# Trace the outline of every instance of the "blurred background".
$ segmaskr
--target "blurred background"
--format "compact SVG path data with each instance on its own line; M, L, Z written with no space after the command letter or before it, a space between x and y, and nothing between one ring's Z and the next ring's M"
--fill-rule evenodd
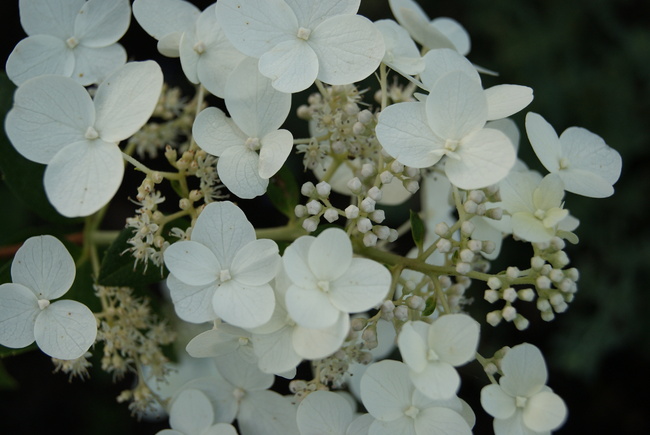
M559 133L571 126L581 126L599 135L623 156L623 171L613 197L597 200L567 194L565 206L582 222L577 231L581 243L566 249L574 267L580 269L579 293L567 312L549 324L538 318L533 307L527 314L532 326L521 334L509 323L494 328L483 325L481 353L489 355L503 345L514 345L528 340L542 348L550 370L549 384L569 405L569 420L558 433L650 434L650 420L647 416L650 386L649 294L650 270L650 208L645 204L650 188L650 2L643 0L459 0L428 2L423 6L431 18L445 16L456 19L467 29L472 39L471 62L499 72L499 78L483 77L485 87L505 82L533 87L536 99L525 111L534 111L545 117ZM139 422L130 417L126 406L115 403L115 396L130 384L128 378L116 387L101 370L92 370L90 381L68 383L66 375L54 374L50 360L38 351L0 360L0 426L3 433L32 434L55 430L71 434L152 434L168 424ZM1 182L0 247L7 247L41 231L44 222ZM168 79L181 75L178 61L158 57L154 42L133 20L130 30L122 41L133 60L160 59ZM478 420L476 433L491 433L490 420L480 408L477 395L487 379L472 365L463 369L463 386L460 394L475 410ZM3 2L1 57L5 60L17 42L25 36L20 25L16 0ZM509 241L492 270L498 270L511 265L526 268L531 254L528 246ZM391 17L386 0L363 0L360 13L373 20ZM523 134L519 155L531 166L541 168ZM475 310L487 312L492 309L482 298L482 289L475 288ZM113 224L118 230L133 209L121 216L118 212ZM2 88L0 104L9 104L11 91ZM192 1L203 10L211 1ZM294 106L304 103L304 96L294 96ZM524 113L513 117L522 129ZM75 228L65 222L63 228Z

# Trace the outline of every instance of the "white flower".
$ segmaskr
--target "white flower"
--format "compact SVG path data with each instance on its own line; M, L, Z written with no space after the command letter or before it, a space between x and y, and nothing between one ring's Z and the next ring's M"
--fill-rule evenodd
M389 290L391 279L389 271L381 264L365 258L352 258L352 247L346 232L337 228L328 228L317 237L304 236L297 239L286 249L283 258L284 268L292 283L286 294L286 304L289 314L299 325L313 329L320 329L332 326L339 320L342 314L366 311L383 300Z
M352 403L343 396L334 392L328 391L314 391L301 401L298 407L296 417L300 435L359 435L359 432L352 431L356 426L351 427L355 421L355 410L352 406Z
M443 156L447 156L444 172L453 184L464 189L482 188L495 183L504 178L515 163L516 155L509 138L501 131L484 127L489 118L489 108L486 93L475 79L460 71L453 71L436 80L425 102L400 103L387 107L379 116L376 132L379 141L389 154L402 164L417 168L427 168L437 163Z
M181 38L183 33L192 29L199 17L200 11L197 7L187 1L179 0L135 0L133 4L133 14L140 25L148 34L159 41L157 47L160 53L169 57L180 57L179 49Z
M158 435L237 435L237 432L233 426L229 424L221 423L214 424L214 413L212 405L208 397L201 390L189 388L181 391L171 404L169 415L169 420L172 430L166 429L158 432Z
M262 325L269 320L273 312L275 301L272 288L269 283L274 277L280 265L277 243L267 239L256 240L254 229L242 211L231 202L215 202L207 205L198 218L191 234L191 240L176 242L165 250L165 263L170 271L168 283L176 310L180 317L190 322L199 323L219 317L233 325L241 327L254 327ZM204 306L212 304L212 315Z
M31 79L18 88L14 97L14 106L6 118L6 132L17 151L30 160L47 165L44 177L45 190L50 201L61 214L68 217L85 216L92 214L107 204L118 190L124 174L124 165L121 152L117 144L132 135L141 128L152 114L160 94L163 78L160 68L154 61L129 63L116 70L99 85L93 101L85 89L70 78L50 75Z
M288 115L291 104L291 96L276 91L271 85L269 80L259 74L252 59L246 59L240 63L230 76L225 93L226 106L231 115L230 119L220 110L213 107L205 109L197 116L193 128L193 135L199 146L207 152L218 157L217 169L220 179L229 190L241 198L252 198L264 194L268 185L268 179L282 167L293 147L293 136L289 131L279 128Z
M525 343L512 347L501 362L501 370L504 374L499 380L499 385L493 384L484 387L481 392L481 403L484 409L494 418L494 430L496 435L507 435L512 434L533 435L541 433L548 433L559 428L565 421L567 414L567 409L563 400L546 386L548 376L544 359L539 349L532 345Z
M21 85L28 79L47 74L66 76L85 86L102 81L107 75L126 62L126 53L123 47L116 43L124 34L128 28L130 20L130 8L128 0L25 0L19 0L21 23L28 37L19 42L7 60L6 68L7 74L14 83Z
M621 172L622 162L620 154L605 143L602 138L583 128L577 127L571 127L565 130L559 138L551 125L541 116L530 111L526 117L526 128L529 140L540 161L549 172L557 174L564 183L564 189L570 192L589 197L599 198L611 196L614 192L613 184L618 180Z
M562 180L556 174L549 174L542 179L541 175L533 171L514 171L500 183L501 206L510 214L510 223L513 234L522 239L531 242L544 242L549 241L560 231L572 231L576 228L578 223L576 219L569 216L569 211L563 208L564 190Z
M253 347L251 341L251 333L241 328L231 325L222 323L217 325L213 328L198 335L191 340L186 347L187 352L194 358L199 358L214 357L231 353L236 352L244 359L251 362L255 362L256 358L253 351Z
M41 350L51 357L66 360L76 359L85 354L95 341L97 330L96 320L92 312L84 305L76 301L70 300L51 301L64 295L72 286L75 276L75 264L67 250L59 240L48 235L29 238L16 253L10 270L13 282L0 285L0 344L12 348L22 348L29 345L35 341Z
M454 367L462 365L474 359L478 344L480 327L478 323L470 317L464 314L450 314L439 317L431 324L419 321L410 321L404 324L397 341L403 360L410 369L410 378L420 392L433 399L448 399L456 395L460 384L460 378Z
M412 75L419 74L424 68L424 63L417 47L409 35L407 31L393 20L383 19L374 23L383 36L386 49L386 52L382 61L391 68L403 74Z
M384 54L384 44L379 32L367 18L356 15L361 0L342 1L336 0L222 0L217 3L217 17L226 34L236 48L246 55L259 59L259 71L272 80L275 88L283 92L291 93L305 90L317 79L330 84L349 84L366 78L378 67Z
M456 396L444 401L430 399L416 390L409 376L409 368L403 363L389 359L373 364L367 369L361 380L361 393L363 404L368 411L376 420L370 425L369 435L386 435L401 434L428 435L433 433L456 434L471 434L470 424L467 420L473 425L473 413Z

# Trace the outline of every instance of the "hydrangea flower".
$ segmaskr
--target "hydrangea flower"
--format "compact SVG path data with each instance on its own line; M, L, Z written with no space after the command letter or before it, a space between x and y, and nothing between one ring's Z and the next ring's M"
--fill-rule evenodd
M35 78L26 82L16 90L13 107L7 115L5 125L7 135L18 152L28 159L47 166L44 176L44 187L49 200L60 214L68 217L85 216L95 213L110 201L120 186L124 172L124 164L121 152L117 144L137 132L146 122L153 112L161 92L163 79L159 65L152 61L128 63L114 72L100 84L93 100L84 87L70 78L50 75Z
M185 389L179 393L172 403L169 413L169 420L171 429L166 429L158 432L157 435L237 435L237 432L231 424L221 423L214 424L214 413L212 405L209 399L202 391L195 389Z
M131 11L128 0L19 0L21 24L29 36L18 43L8 58L6 66L7 75L16 85L21 85L30 78L48 74L52 74L70 77L78 83L85 86L102 81L107 75L126 62L126 50L117 42L128 29Z
M387 294L390 286L391 278L389 271L381 264L365 258L353 258L352 246L347 234L339 228L328 228L316 237L310 236L303 236L294 241L285 251L283 258L284 269L292 283L286 294L286 306L290 316L300 325L312 329L320 329L332 326L339 320L342 314L361 312L366 311L382 301Z
M277 245L274 241L266 239L256 240L255 230L239 207L231 202L214 202L207 205L198 218L191 234L191 240L176 242L165 250L165 263L169 270L168 284L177 313L185 320L196 323L204 322L218 317L233 325L246 328L260 326L269 320L274 310L275 301L273 290L269 284L280 266L280 258Z
M75 276L75 264L68 251L59 240L49 235L28 238L16 253L11 268L12 283L0 284L0 344L12 348L22 348L29 345L35 341L39 348L50 357L66 360L76 359L85 354L95 341L97 330L96 320L89 308L77 301L69 300L50 301L62 297L72 286Z
M618 152L607 145L601 137L583 128L577 127L571 127L565 130L559 137L551 125L541 116L530 111L526 117L526 131L531 144L536 154L546 169L550 172L558 175L564 184L564 190L588 197L601 198L611 196L614 192L613 186L620 176L622 164L621 156Z
M478 344L480 327L478 323L470 317L464 314L449 314L440 317L430 324L420 321L410 321L404 324L397 341L403 359L410 370L409 375L416 388L425 395L433 399L448 399L455 396L460 386L460 378L454 367L462 365L474 359Z
M140 25L149 35L158 40L157 48L160 53L169 57L179 57L181 52L179 50L181 38L184 32L191 30L195 24L200 13L199 9L191 3L181 0L135 0L133 3L133 14Z
M544 359L539 349L527 342L513 347L507 352L501 363L501 370L503 375L499 380L499 384L492 384L483 388L481 392L481 404L488 414L494 417L494 430L496 435L522 434L527 435L547 434L561 426L565 421L567 414L567 409L563 400L546 386L548 375Z
M227 118L224 112L214 107L207 108L198 115L193 126L193 135L198 145L207 152L218 157L217 170L222 183L233 193L241 198L253 198L265 193L270 178L282 167L293 147L293 135L287 130L279 128L289 114L291 103L291 96L276 91L271 85L270 81L258 73L257 69L250 66L254 59L248 59L241 62L231 75L225 93L226 106L232 118Z
M379 32L367 18L356 15L361 0L342 1L338 0L222 0L217 3L217 17L227 36L236 48L246 55L259 59L259 69L262 74L271 79L275 88L283 92L292 93L306 89L317 79L333 85L352 83L366 78L379 66L385 50L382 37Z

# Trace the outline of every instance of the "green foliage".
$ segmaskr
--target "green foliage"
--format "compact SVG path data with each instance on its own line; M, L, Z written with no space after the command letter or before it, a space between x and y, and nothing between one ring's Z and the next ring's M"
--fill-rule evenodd
M410 218L411 232L413 240L419 251L421 252L423 248L423 244L425 233L425 228L424 223L418 213L411 210L410 213Z
M267 191L268 197L276 209L292 220L295 218L294 210L299 200L299 190L294 175L289 167L285 164L276 175L271 178Z
M430 316L435 310L437 305L436 300L432 295L431 297L427 298L425 302L425 307L423 311L422 310L422 315L423 317Z

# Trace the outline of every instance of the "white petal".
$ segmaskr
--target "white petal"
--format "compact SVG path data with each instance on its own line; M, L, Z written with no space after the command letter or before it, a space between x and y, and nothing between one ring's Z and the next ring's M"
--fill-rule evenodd
M259 175L263 178L269 178L276 174L285 163L293 148L293 135L287 130L282 129L266 134L261 140L261 147L259 155Z
M40 349L49 356L60 359L68 360L77 359L86 353L95 341L97 333L97 322L93 314L88 307L76 301L68 300L61 300L51 304L40 313L36 319L34 330L35 340Z
M255 393L247 395L240 405L240 411L238 415L238 422L241 435L255 435L259 434L272 435L280 435L297 434L298 430L296 422L296 408L286 399L278 393L271 391L256 391Z
M186 349L189 355L195 358L205 358L219 356L237 351L239 339L236 335L231 334L227 331L222 330L222 326L226 326L235 328L241 331L241 336L249 338L250 334L240 328L234 327L231 325L221 324L217 328L208 330L196 336L187 344Z
M37 298L51 300L59 298L69 290L74 281L76 271L74 260L63 244L52 235L30 237L17 251L11 266L11 275L14 283L21 284L30 289L36 294Z
M429 125L426 116L424 103L416 103L408 102L389 106L380 113L376 130L377 138L387 152L402 164L416 168L430 167L439 161L442 155L441 150L444 146L444 141L436 137Z
M180 55L180 43L182 36L184 32L174 32L164 36L158 41L157 46L158 51L163 55L172 58L178 58Z
M127 57L125 49L119 44L113 44L106 47L92 48L81 46L76 47L74 51L75 61L75 67L71 75L74 80L85 86L105 80L106 76L125 64Z
M201 286L213 283L218 279L222 266L209 248L195 241L179 241L166 248L164 256L165 264L172 274L185 283L192 286Z
M535 209L532 199L533 193L543 178L539 173L532 171L518 172L520 171L514 171L499 183L502 201L502 207L512 214L519 212L525 212L534 213Z
M45 170L44 179L45 190L49 200L59 213L68 217L87 216L96 212L108 203L116 193L121 183L124 172L124 166L121 152L115 144L97 140L72 143L59 152L50 162Z
M539 435L538 432L528 429L524 424L521 411L517 410L511 417L504 419L494 419L493 426L495 435ZM544 435L548 435L547 431Z
M425 85L425 89L431 90L438 79L453 71L458 71L462 72L480 84L481 80L474 66L463 56L459 54L456 50L448 48L437 49L431 50L424 55L423 59L425 63L425 69L421 76L422 83Z
M346 233L342 230L338 228L328 228L321 233L313 242L310 247L307 260L310 269L318 280L329 281L333 281L339 278L350 268L352 260L352 245Z
M425 322L412 322L410 321L404 324L398 336L397 343L404 363L408 365L411 370L418 372L425 370L427 363L427 357L428 345L421 335L414 329L414 324L420 324Z
M277 245L274 241L266 239L262 239L253 241L244 246L238 251L233 260L230 272L234 279L245 285L256 286L269 283L276 275L281 265L281 259Z
M259 138L278 129L286 119L291 107L291 95L277 91L272 85L270 80L262 75L257 67L257 63L254 59L248 58L240 63L229 77L225 91L226 106L231 117L246 136Z
M190 286L182 282L171 273L167 279L167 285L170 290L170 294L176 313L181 319L191 323L202 323L214 320L217 316L212 307L212 299L217 286L211 284L204 286Z
M389 0L389 4L391 11L401 25L406 27L403 15L405 11L411 11L414 17L417 17L417 20L421 22L428 23L429 21L429 17L418 3L413 0Z
M218 2L216 12L217 18L228 38L238 50L249 56L258 58L281 42L294 38L297 33L298 27L296 16L288 5L282 0L226 0Z
M359 15L342 15L329 18L314 28L308 41L318 58L318 79L329 84L336 85L353 83L364 79L372 74L378 67L385 54L385 46L380 32L368 19Z
M161 70L155 61L129 62L114 72L101 83L97 90L94 101L96 112L96 118L95 127L104 141L118 142L131 136L143 126L152 114L159 98L162 87L163 77Z
M292 334L293 328L286 326L278 330L269 334L255 334L252 338L254 345L254 351L258 359L258 365L261 370L266 373L280 373L285 372L294 368L302 361L302 357L297 354L292 345Z
M391 421L403 416L403 411L410 406L414 388L409 376L409 370L407 366L399 361L385 360L369 366L361 380L361 393L363 404L371 415L382 421Z
M38 300L33 291L19 284L10 283L0 284L0 344L12 348L22 348L27 346L34 342L34 325L37 317L41 311L38 304Z
M225 113L219 109L214 107L208 107L199 113L194 122L192 131L194 138L199 146L207 152L215 156L220 156L227 149L234 146L243 146L248 137L239 129L231 119L226 117Z
M243 211L233 203L228 201L209 203L199 216L192 232L191 240L201 243L209 247L217 258L222 267L229 268L235 255L242 247L255 239L255 231L252 225L247 219Z
M308 264L309 250L315 239L313 236L301 236L290 245L286 249L283 255L283 263L284 269L290 281L300 287L311 288L316 286L316 279Z
M485 128L490 128L498 130L502 132L509 138L516 152L519 148L520 137L521 135L516 123L510 118L504 118L499 120L489 121L486 123Z
M368 435L370 427L375 420L370 414L366 413L367 414L358 415L358 413L356 417L351 423L348 427L344 435Z
M530 87L515 85L496 85L485 90L485 94L488 102L488 120L495 120L508 117L524 109L533 99L533 91Z
M217 164L217 171L222 182L232 193L241 198L246 199L250 199L264 194L268 185L268 180L259 176L259 155L254 151L247 148L242 144L242 146L234 146L227 149L221 154Z
M260 326L269 321L273 312L275 303L275 299L273 291L270 285L250 286L246 286L234 280L230 280L220 285L217 289L212 300L215 313L225 321L233 325L245 328L252 328Z
M187 434L199 434L204 429L210 426L214 421L214 413L212 405L209 399L202 391L195 389L185 389L178 394L172 403L169 418L170 426L174 429Z
M190 29L196 21L200 13L199 9L191 3L183 0L135 0L133 4L133 14L140 25L147 33L156 39L160 40L167 35L177 32L183 32Z
M387 295L390 288L391 276L387 268L381 264L369 259L359 258L353 258L350 266L341 277L330 283L330 290L329 294L331 303L344 312L353 313L365 311L382 302Z
M457 150L460 159L448 158L445 165L445 174L454 185L463 189L473 189L482 188L498 182L506 177L515 163L516 154L511 142L505 134L496 129L483 128L462 141Z
M330 391L315 391L307 396L299 405L297 411L297 422L301 435L321 435L325 433L336 434L344 434L353 417L353 411L348 403L342 396Z
M78 14L86 0L19 0L20 20L23 28L28 35L43 34L55 36L62 40L66 39L72 35L74 28L74 22Z
M350 330L350 323L349 316L344 313L340 313L338 318L332 326L327 327L320 329L309 329L298 325L294 328L292 338L292 344L297 354L306 359L314 360L327 357L337 351L342 345Z
M181 390L176 393L176 397L183 389L196 389L202 391L208 398L212 404L215 416L215 421L220 422L229 423L234 420L238 411L238 403L233 396L234 389L233 385L222 377L216 369L209 377L197 378L195 377L190 381L183 385Z
M533 193L533 203L536 209L547 210L561 207L564 194L564 185L559 175L554 173L546 175L540 182L538 186Z
M455 48L461 55L465 56L469 53L471 46L469 35L462 25L455 20L447 17L438 17L431 21L431 25L438 30L452 43Z
M432 433L450 435L471 435L472 432L468 424L459 413L451 409L443 407L432 407L420 411L415 420L415 427L418 434Z
M129 27L131 12L130 3L126 0L88 0L81 9L75 21L74 30L75 37L84 45L88 47L104 47L114 43L124 35Z
M255 392L267 389L274 383L274 377L272 374L264 373L258 368L256 362L248 362L241 357L238 353L232 353L220 356L214 360L222 377L235 387L243 389L249 392Z
M497 419L505 419L510 417L515 413L516 409L515 398L505 393L499 385L491 384L482 388L480 398L482 406L488 414Z
M459 366L468 362L474 359L478 345L480 328L479 324L468 315L460 314L450 314L438 318L432 325L429 332L428 342L430 347L435 350L441 361L445 361L454 366Z
M540 161L549 172L556 172L559 168L559 162L562 156L560 141L553 127L541 116L530 111L526 116L525 126L530 143Z
M9 78L18 86L22 85L26 80L43 75L50 74L59 75L69 77L72 73L74 68L75 62L73 51L69 49L64 41L58 38L47 35L35 35L24 39L19 42L11 53L6 63L6 72Z
M7 115L5 123L7 135L18 152L27 158L36 162L46 164L50 162L55 154L71 143L84 140L84 135L88 127L92 126L95 120L94 106L90 97L85 89L70 78L49 76L43 76L31 80L19 88L14 95L14 107Z
M541 243L550 241L555 234L555 229L545 227L541 221L531 214L526 212L520 212L512 215L511 221L513 234L526 241L534 243Z
M317 1L291 0L284 0L291 8L295 14L300 25L304 27L315 28L319 23L332 16L356 14L360 5L360 0L339 0Z
M200 42L197 38L195 28L182 33L179 44L179 53L181 65L183 72L189 81L194 84L199 84L200 82L198 75L198 65L201 54L195 50L195 46Z
M406 30L394 21L387 19L374 22L375 27L380 31L384 40L385 52L383 62L391 68L399 71L405 74L413 75L421 73L425 66L418 49Z
M485 93L480 84L467 75L459 71L454 71L438 79L426 101L426 108L427 118L432 131L442 138L450 140L459 140L483 127L487 119L488 110Z
M280 43L262 55L259 60L259 71L266 77L270 79L274 88L281 92L288 93L293 93L305 90L313 84L319 72L319 61L315 52L306 41L298 38L293 38Z
M402 416L392 421L384 421L376 420L372 422L368 431L368 435L393 435L397 434L402 435L420 435L415 428L415 420L402 414Z
M423 371L420 372L410 371L410 378L415 386L421 393L430 398L435 400L442 399L448 399L456 395L460 386L460 377L455 369L449 364L445 362L429 362Z
M563 400L556 394L549 391L542 391L529 398L523 411L523 420L525 425L529 428L537 432L552 431L560 427L566 419L567 415L567 407Z
M331 303L327 294L320 290L315 288L303 288L293 285L287 291L285 299L287 310L292 319L298 324L306 328L316 329L320 329L328 327L334 324L337 320L341 311Z
M545 361L538 347L525 343L513 347L506 355L503 359L501 367L504 375L500 380L501 387L510 395L515 396L529 397L539 391L546 383L548 377Z

